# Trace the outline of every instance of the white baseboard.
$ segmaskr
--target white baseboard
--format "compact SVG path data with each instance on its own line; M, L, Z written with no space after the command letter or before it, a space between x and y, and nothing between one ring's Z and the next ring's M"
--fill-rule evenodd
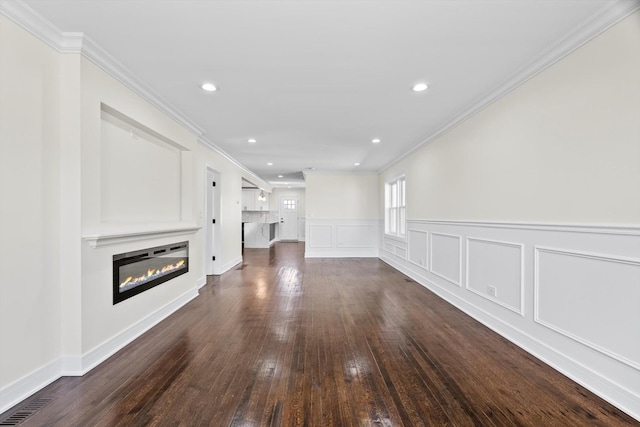
M61 362L60 357L56 359L10 384L0 390L0 412L1 414L28 397L34 393L60 378L61 366Z
M640 229L627 227L551 225L408 220L408 242L398 242L383 237L380 252L380 259L513 343L633 417L640 420L640 387L637 355L640 343L627 340L633 336L639 315L633 308L636 303L633 297L637 284L634 280L640 267L637 250L640 239ZM600 294L598 277L608 277L608 293ZM604 326L601 331L591 327L592 318ZM569 306L555 303L570 298L576 302ZM598 310L591 310L594 303Z
M196 284L198 289L202 288L206 283L206 276L204 276L198 279Z
M197 289L190 289L179 297L152 313L146 317L83 355L82 360L82 376L111 356L144 333L179 309L190 301L198 296ZM75 374L72 372L62 372L62 376L70 376Z
M213 274L216 275L221 275L230 270L237 265L243 262L243 258L242 256L238 256L238 257L220 266L216 266L215 265Z
M82 376L163 320L193 299L199 295L195 288L186 292L130 327L81 356L62 356L16 381L0 390L0 414L63 376Z

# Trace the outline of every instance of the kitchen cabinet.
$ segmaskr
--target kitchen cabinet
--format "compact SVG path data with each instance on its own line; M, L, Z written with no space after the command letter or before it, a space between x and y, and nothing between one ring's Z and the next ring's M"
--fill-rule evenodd
M242 206L244 211L269 211L269 193L264 192L266 200L263 201L259 200L259 195L262 190L256 189L242 189Z

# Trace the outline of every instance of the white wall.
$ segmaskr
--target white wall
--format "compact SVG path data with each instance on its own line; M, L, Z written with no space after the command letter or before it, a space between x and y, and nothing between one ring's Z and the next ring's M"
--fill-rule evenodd
M0 413L62 375L82 375L197 295L197 288L205 282L204 265L205 174L207 165L220 173L220 254L219 273L241 261L241 177L247 174L240 166L201 143L191 129L175 120L117 79L78 52L61 54L52 47L61 39L42 41L30 33L0 14L0 109L2 120L0 148L0 341L14 344L17 350L0 352ZM185 240L190 241L190 272L118 304L112 305L112 254ZM138 154L157 154L180 182L166 195L159 184L147 183L147 191L168 199L138 207L133 211L119 213L116 204L133 200L132 189L121 182L119 195L111 180L130 144L138 143ZM104 132L106 125L101 116L105 104L159 138L129 141L122 132L116 132L118 150L108 150L114 132ZM147 168L147 174L155 174L156 168ZM131 171L132 182L138 173Z
M464 311L640 420L640 299L640 77L640 13L635 13L483 110L381 174L378 192L383 195L383 183L387 178L405 171L407 179L407 240L382 238L381 258Z
M376 257L378 253L379 200L378 183L378 176L374 174L347 174L315 173L305 174L306 188L306 232L305 257Z
M134 233L138 230L169 229L196 224L190 222L194 215L195 203L191 196L195 182L195 165L191 154L198 148L197 137L182 127L87 59L81 61L82 99L82 222L83 236L99 233ZM143 240L111 243L107 246L95 248L85 241L82 248L82 356L94 351L158 310L188 294L194 297L199 271L202 267L202 246L190 243L190 272L116 305L112 304L111 290L112 282L111 260L114 254L193 239L194 235L166 236L150 234ZM147 168L143 188L155 198L165 198L164 202L144 203L144 198L135 208L128 210L127 204L140 197L135 183L143 178L123 158L130 154L136 158L162 159L163 169ZM131 127L140 126L158 134L175 146L143 136L140 130L134 128L135 138L121 133L114 134L112 125L103 118L104 105L119 112L133 123ZM154 172L159 175L170 174L180 181L170 191L165 191L166 180L155 179ZM113 177L119 172L132 179L127 186L123 181L116 189L104 180L118 181ZM181 165L179 146L188 160ZM113 154L114 143L118 149L118 155ZM118 210L115 202L121 203L122 207ZM183 188L184 180L188 191ZM81 370L86 370L85 362Z
M640 80L637 76L640 68L640 15L636 14L573 53L403 161L384 171L383 179L401 171L407 172L408 218L507 221L528 221L560 223L639 224L640 219L640 186L640 101Z
M59 301L61 289L60 236L60 120L57 109L60 101L59 81L61 77L59 55L4 17L0 16L0 235L0 340L4 349L0 352L0 413L9 401L9 393L24 393L24 384L15 385L19 380L33 373L37 376L36 382L47 382L55 378L61 346L61 306L55 302ZM21 351L8 350L15 347Z
M306 188L306 219L379 219L379 212L378 178L376 174L319 173L307 172L305 176Z

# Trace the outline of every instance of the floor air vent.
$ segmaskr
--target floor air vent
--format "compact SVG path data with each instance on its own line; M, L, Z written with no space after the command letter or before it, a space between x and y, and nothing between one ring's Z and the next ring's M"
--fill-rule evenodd
M39 398L33 400L23 407L21 407L4 419L0 420L0 426L15 426L21 423L41 409L53 400L53 398Z

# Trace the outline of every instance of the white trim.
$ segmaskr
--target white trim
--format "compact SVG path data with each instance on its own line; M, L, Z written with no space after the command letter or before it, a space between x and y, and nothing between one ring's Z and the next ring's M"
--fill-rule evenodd
M633 392L603 376L572 358L524 331L519 329L464 299L458 296L450 290L438 285L419 273L411 270L389 257L381 256L382 261L404 274L431 291L441 298L471 317L561 373L640 421L640 395Z
M205 285L207 280L205 275L197 280L196 285L198 290L204 286Z
M50 362L0 389L0 414L6 411L30 396L34 393L50 384L60 378L61 366L61 361L59 357Z
M242 256L238 256L232 260L222 265L218 266L216 264L216 267L214 271L214 275L221 275L232 269L234 267L243 262L243 258Z
M524 244L507 242L498 240L470 237L467 236L465 247L466 251L465 274L465 289L518 314L524 317L525 316L524 307L525 298L524 297L525 290L524 285L524 270L525 266L524 259ZM503 302L497 298L481 292L470 287L469 282L469 242L472 241L481 242L519 249L520 255L520 296L519 307L513 307Z
M157 94L145 83L141 80L114 57L91 39L85 34L82 39L82 48L80 52L83 56L138 95L177 122L186 129L198 136L203 134L204 130L184 115L176 108Z
M165 228L152 228L144 230L139 228L130 230L122 229L118 231L107 231L83 234L82 238L93 248L119 244L153 239L163 237L171 237L194 234L202 227L193 225L177 226L173 225Z
M23 2L19 0L7 1L9 0L0 0L0 13L45 43L59 52L63 52L63 46L67 45L65 38L65 34L83 34L81 33L64 33L41 15ZM76 48L77 53L80 49L80 44Z
M424 230L412 229L407 227L407 261L429 272L430 255L429 238L429 232ZM426 247L425 249L427 252L425 261L426 265L421 265L411 260L411 240L410 236L411 232L422 233L426 235Z
M202 134L198 136L198 142L207 147L221 156L230 162L237 167L246 174L245 178L249 177L254 184L258 187L270 193L273 191L273 186L259 177L254 173L243 165L238 161L215 144Z
M534 250L534 322L586 346L633 368L640 371L640 361L634 361L590 341L549 322L542 320L539 315L539 281L540 273L539 254L542 252L603 261L631 265L640 267L640 259L636 259L627 257L616 257L579 251L572 251L539 246L535 245Z
M583 24L559 41L548 48L541 54L531 60L529 64L514 72L511 76L478 100L462 108L453 118L442 123L436 131L425 137L425 139L400 156L392 160L378 169L378 173L382 173L393 166L435 140L456 126L512 91L597 36L636 11L640 8L640 3L636 0L618 0L605 6L592 16L585 20Z
M462 267L463 261L462 252L462 236L458 235L436 232L430 232L428 241L429 259L429 272L459 287L462 287ZM459 259L458 266L459 276L459 280L457 281L433 270L433 236L436 235L457 238L459 243L458 242Z
M594 224L562 224L540 223L486 221L453 220L420 220L408 219L406 223L421 224L427 224L451 226L480 227L503 228L511 229L545 231L553 231L579 233L621 235L640 236L640 226L632 225L622 226L618 225Z
M189 290L170 302L159 308L136 323L125 329L82 355L82 376L133 341L179 309L198 296L197 287ZM77 375L77 372L64 372L63 370L62 375L67 376Z
M198 296L197 288L192 288L175 299L111 338L81 356L63 356L54 360L17 380L0 390L0 414L63 376L82 376L166 318L193 299Z
M83 33L63 32L22 1L18 0L0 0L0 13L8 18L60 53L71 53L80 54L165 114L198 137L200 142L236 166L253 179L261 183L267 191L271 192L273 187L224 151L204 136L205 131L177 108L162 98L113 56Z

